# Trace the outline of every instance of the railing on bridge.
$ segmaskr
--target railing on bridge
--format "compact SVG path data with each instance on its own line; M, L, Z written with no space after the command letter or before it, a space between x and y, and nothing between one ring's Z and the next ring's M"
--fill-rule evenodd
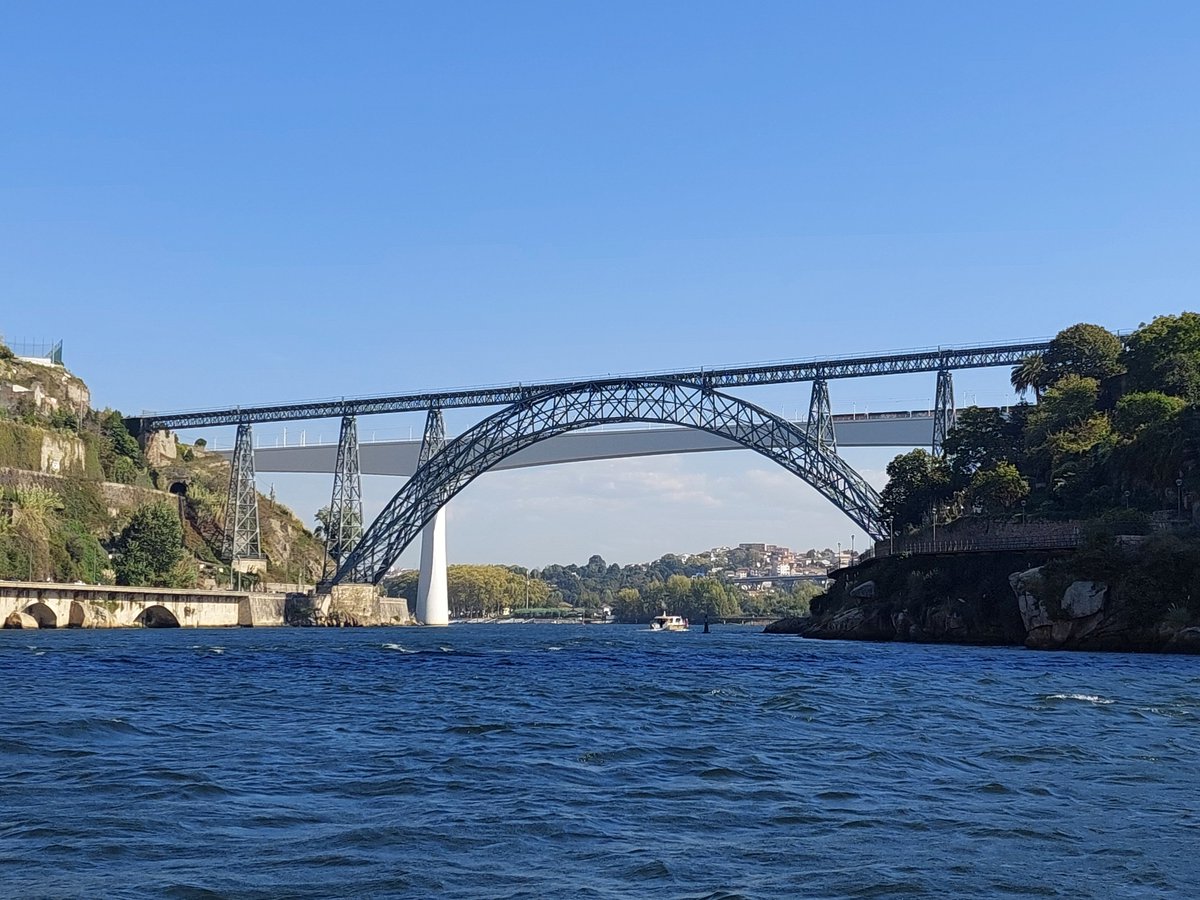
M877 541L872 549L864 552L857 561L864 562L873 558L903 555L1041 550L1070 550L1079 547L1083 539L1080 523L1075 521L1065 522L1008 523L996 522L964 522L960 520L954 532L937 538L928 533L890 540Z
M1004 344L930 348L924 350L857 357L801 360L740 366L574 379L567 382L522 383L387 396L326 399L300 402L159 413L147 412L126 421L135 433L169 428L178 429L221 425L274 422L427 410L511 405L550 392L596 384L643 380L671 381L700 386L707 390L731 387L992 367L1018 364L1031 353L1043 352L1050 345L1047 339Z

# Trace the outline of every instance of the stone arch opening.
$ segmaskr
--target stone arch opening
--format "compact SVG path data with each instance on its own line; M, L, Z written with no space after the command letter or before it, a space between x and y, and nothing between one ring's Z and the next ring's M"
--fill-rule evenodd
M85 626L87 617L87 613L83 604L79 601L73 600L70 605L67 626L69 628L80 628Z
M175 481L170 484L168 491L173 494L180 497L187 497L188 485L185 481Z
M160 605L153 605L144 610L135 618L135 624L148 628L180 628L180 623L175 614L165 607Z
M24 613L30 616L37 622L38 628L56 628L58 625L58 616L49 606L41 602L37 602L25 608Z
M741 399L694 384L663 379L614 379L566 386L526 398L490 416L450 442L420 466L387 505L340 566L331 583L347 581L378 583L398 556L445 503L486 470L524 448L567 432L610 423L646 422L686 426L727 438L770 459L805 480L875 539L887 534L878 493L835 453L798 426Z

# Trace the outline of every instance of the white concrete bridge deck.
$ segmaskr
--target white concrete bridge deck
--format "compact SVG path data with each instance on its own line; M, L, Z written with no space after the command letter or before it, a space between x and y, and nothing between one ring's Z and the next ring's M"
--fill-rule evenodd
M683 427L647 426L639 427L622 426L569 432L531 446L500 462L495 469L510 469L593 460L746 449L737 443L699 430ZM838 447L911 447L928 446L932 443L933 415L931 411L911 411L834 416ZM336 443L256 447L255 466L258 472L291 473L332 473L336 464ZM415 471L421 441L415 439L359 443L362 474L409 476ZM233 451L220 451L228 457Z

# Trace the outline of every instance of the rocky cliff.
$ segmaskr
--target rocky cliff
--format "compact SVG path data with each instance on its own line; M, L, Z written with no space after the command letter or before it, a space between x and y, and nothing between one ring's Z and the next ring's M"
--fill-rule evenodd
M162 503L179 512L184 528L184 544L192 556L181 563L180 580L206 587L221 587L228 583L228 568L220 561L229 466L221 457L197 447L178 445L174 436L166 432L154 434L143 449L129 433L119 412L92 410L86 384L55 361L18 358L0 342L0 579L110 582L117 576L113 566L119 535L139 507ZM322 573L325 550L311 532L287 509L270 498L260 497L261 544L267 558L265 580L281 585L310 584Z
M1074 553L1020 552L926 556L873 560L842 573L827 594L814 600L812 616L773 623L766 631L816 638L1005 645L1022 645L1035 649L1059 649L1200 652L1200 537L1165 534L1146 538L1102 541Z

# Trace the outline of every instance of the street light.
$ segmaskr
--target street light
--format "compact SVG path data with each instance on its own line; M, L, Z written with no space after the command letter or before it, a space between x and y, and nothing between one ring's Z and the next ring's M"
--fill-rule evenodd
M1182 519L1183 515L1182 490L1183 479L1182 476L1182 471L1180 471L1176 480L1178 503L1177 511L1178 517Z
M1021 501L1021 520L1023 526L1026 521L1026 509L1027 501L1023 499Z

